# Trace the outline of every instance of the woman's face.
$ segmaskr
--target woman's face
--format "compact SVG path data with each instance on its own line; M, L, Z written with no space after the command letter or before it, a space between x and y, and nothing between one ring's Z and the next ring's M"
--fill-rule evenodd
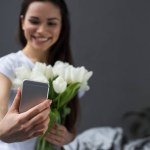
M46 51L49 48L54 44L55 44L59 37L61 30L61 18L60 9L52 3L48 2L34 2L29 5L29 6L25 16L21 16L22 18L22 29L24 30L24 34L27 41L27 45L30 49L34 49L42 51Z

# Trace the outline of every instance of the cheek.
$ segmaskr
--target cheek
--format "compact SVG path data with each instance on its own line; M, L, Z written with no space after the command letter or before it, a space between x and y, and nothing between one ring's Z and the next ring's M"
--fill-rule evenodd
M29 27L25 27L24 30L25 35L29 35L34 33L36 31L36 27L32 26L27 26Z
M61 31L61 29L56 29L54 32L55 35L57 39L59 38Z

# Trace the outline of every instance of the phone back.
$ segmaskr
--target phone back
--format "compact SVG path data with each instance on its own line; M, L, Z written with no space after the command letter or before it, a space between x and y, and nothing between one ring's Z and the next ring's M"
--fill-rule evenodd
M22 92L20 106L20 112L24 112L37 105L42 102L46 99L47 99L48 95L48 89L49 91L48 85L49 84L35 81L28 80L24 80L22 88Z

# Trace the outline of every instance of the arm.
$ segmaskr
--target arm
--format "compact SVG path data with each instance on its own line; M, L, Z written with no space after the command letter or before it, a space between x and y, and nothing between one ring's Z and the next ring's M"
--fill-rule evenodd
M11 86L11 82L8 78L1 74L0 75L0 114L1 118L0 123L0 139L4 141L5 142L11 143L12 142L22 141L41 135L46 131L48 124L49 120L49 116L48 115L50 111L50 105L51 101L47 100L36 106L25 112L20 114L19 112L19 108L21 93L20 89L18 90L15 98L12 105L8 111L7 113L7 109L8 97L9 90Z
M12 84L11 83L11 82L7 77L0 73L0 120L4 117L7 111L8 107L9 92Z

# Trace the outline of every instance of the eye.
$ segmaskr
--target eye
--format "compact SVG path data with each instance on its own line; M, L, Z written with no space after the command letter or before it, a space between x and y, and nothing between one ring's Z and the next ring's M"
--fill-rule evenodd
M36 25L40 23L39 20L31 19L29 19L29 22L34 25Z
M56 26L58 24L55 22L48 22L48 25L51 26Z

